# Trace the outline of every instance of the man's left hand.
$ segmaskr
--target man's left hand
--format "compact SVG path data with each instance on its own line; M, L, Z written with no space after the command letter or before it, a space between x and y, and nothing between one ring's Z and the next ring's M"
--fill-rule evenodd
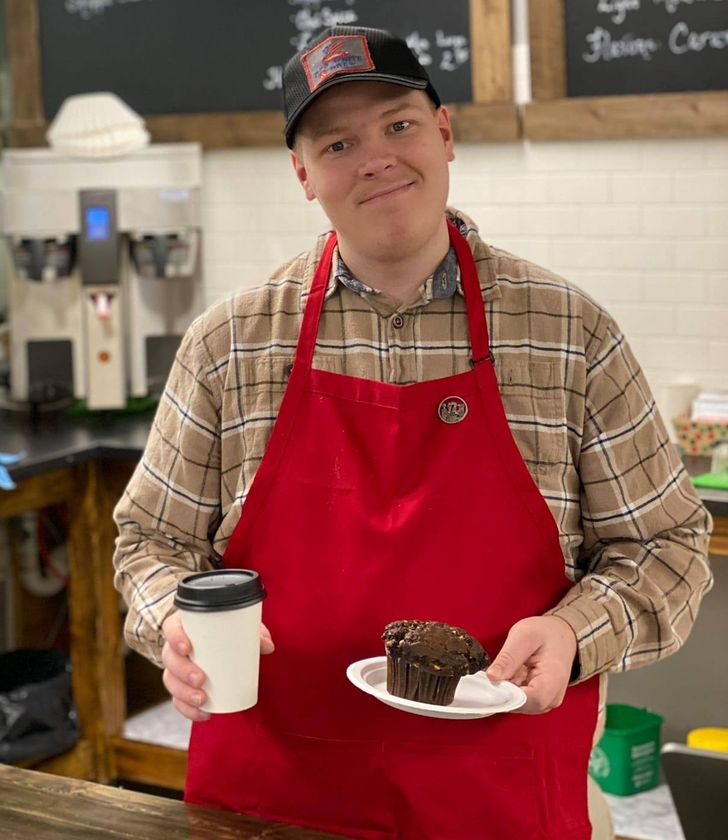
M535 616L520 620L511 628L504 644L494 661L486 671L486 675L492 680L509 680L520 686L526 694L528 701L517 711L528 714L539 714L559 706L563 700L570 677L577 649L577 640L574 632L567 622L556 616Z

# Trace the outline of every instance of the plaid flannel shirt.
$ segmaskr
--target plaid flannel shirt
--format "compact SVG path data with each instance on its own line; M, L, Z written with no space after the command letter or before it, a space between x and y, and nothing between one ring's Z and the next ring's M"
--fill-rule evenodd
M473 222L460 212L448 209L469 242L477 266L503 404L516 443L558 526L566 574L574 586L551 611L572 625L578 640L580 678L646 665L677 651L690 632L701 598L713 583L706 556L711 523L668 437L645 378L622 333L607 312L576 287L544 269L483 242ZM159 664L162 622L173 610L173 595L180 576L218 566L262 457L286 386L307 295L326 236L322 234L313 249L284 265L262 286L240 292L215 305L192 324L182 342L157 411L145 452L114 514L119 530L115 554L116 584L129 607L124 628L129 645ZM451 252L410 303L398 306L352 277L338 258L334 260L316 345L314 366L338 373L403 385L467 371L470 342L458 268Z

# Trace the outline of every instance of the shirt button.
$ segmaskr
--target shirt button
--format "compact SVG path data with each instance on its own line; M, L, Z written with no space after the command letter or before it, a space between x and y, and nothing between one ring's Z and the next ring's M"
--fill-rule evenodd
M396 329L401 329L404 325L404 318L400 314L396 314L392 319L392 326Z

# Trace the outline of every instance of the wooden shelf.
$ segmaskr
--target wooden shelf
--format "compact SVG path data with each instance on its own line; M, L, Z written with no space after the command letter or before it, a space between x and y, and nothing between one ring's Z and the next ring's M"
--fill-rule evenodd
M621 96L567 98L534 102L525 106L523 117L523 137L532 140L574 140L634 138L667 138L712 136L728 134L728 91L698 93L675 93Z
M111 742L113 777L118 779L167 788L174 790L183 790L186 775L187 755L185 751L164 746L134 741L120 737L112 737Z
M284 146L282 113L277 112L217 113L168 115L146 117L146 126L154 143L191 141L198 142L206 149L259 146ZM519 119L517 106L510 103L460 103L448 106L451 113L455 138L461 141L504 141L519 139ZM48 126L45 122L17 122L8 129L10 145L17 147L47 146L45 136Z
M75 744L73 748L62 754L43 761L29 761L21 762L18 766L68 778L83 779L90 779L95 777L95 763L94 748L90 740L82 738Z

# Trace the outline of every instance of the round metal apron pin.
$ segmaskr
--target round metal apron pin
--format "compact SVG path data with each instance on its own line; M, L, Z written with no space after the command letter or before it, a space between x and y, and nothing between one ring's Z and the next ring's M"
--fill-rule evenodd
M455 424L460 422L464 419L468 412L468 406L463 398L456 396L449 396L441 401L438 408L438 414L441 420L448 424Z

